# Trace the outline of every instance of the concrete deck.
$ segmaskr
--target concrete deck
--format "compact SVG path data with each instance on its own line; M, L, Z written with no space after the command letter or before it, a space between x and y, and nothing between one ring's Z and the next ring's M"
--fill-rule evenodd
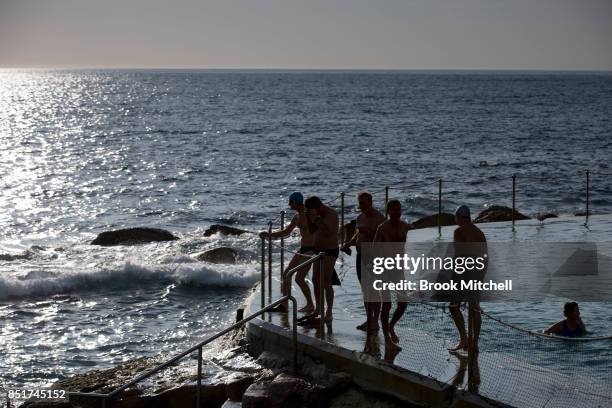
M519 361L497 350L493 351L481 350L476 381L471 384L467 383L467 358L450 353L446 350L456 339L453 331L444 326L446 336L435 336L417 326L402 326L400 335L402 351L393 353L385 350L382 333L371 337L355 328L364 319L360 288L354 273L354 257L343 255L335 265L343 285L336 288L333 323L327 325L323 340L317 327L299 327L298 338L300 358L306 355L324 362L330 369L350 373L356 382L365 389L394 396L417 406L436 407L496 407L503 406L526 407L600 407L609 406L610 391L606 384L597 385L590 381L589 393L581 393L581 384L588 384L588 379L572 378L556 372ZM248 326L248 339L257 351L269 351L291 355L290 315L272 313L251 322ZM277 265L274 271L272 295L266 293L266 303L281 296ZM246 312L248 314L260 308L260 293L258 289L250 298ZM305 304L299 290L294 284L292 291L300 306ZM429 239L435 232L426 230L418 234L420 239ZM451 227L443 229L443 235L448 236L452 231ZM499 223L491 228L504 228ZM570 389L566 384L574 384Z

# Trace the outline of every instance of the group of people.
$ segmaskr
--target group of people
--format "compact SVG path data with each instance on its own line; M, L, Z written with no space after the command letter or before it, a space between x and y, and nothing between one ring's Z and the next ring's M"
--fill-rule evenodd
M283 229L271 233L263 232L259 235L265 238L276 238L288 236L298 227L301 238L300 249L292 258L284 273L305 262L306 257L311 257L322 252L325 256L322 263L313 262L314 300L306 278L311 265L306 265L297 271L295 281L303 293L306 303L299 311L304 313L299 325L318 325L321 319L329 323L333 320L334 284L340 284L334 268L341 249L349 255L352 247L356 248L356 267L357 277L360 283L362 279L362 245L371 242L382 242L405 243L412 225L401 220L402 208L400 201L393 199L388 201L386 207L386 215L374 208L372 195L367 192L360 192L357 197L360 213L356 220L355 234L347 240L341 248L339 244L339 218L336 211L323 203L319 197L313 196L306 199L300 192L293 192L289 197L289 207L296 212L289 224ZM377 334L382 326L386 347L396 350L401 350L395 327L402 317L407 307L407 302L399 300L392 315L392 305L391 301L375 302L364 301L366 320L356 328L371 335ZM468 345L468 338L463 315L460 309L460 301L450 303L450 313L459 333L459 342L448 351L455 352L465 350L471 345L473 352L478 352L478 341L481 325L480 305L478 299L470 298L468 302L469 321L472 322L472 343ZM453 242L476 242L486 244L485 234L472 222L469 208L463 204L455 211L455 221L457 226L453 234ZM548 329L546 333L572 336L587 333L580 318L577 303L567 303L564 312L567 318ZM278 312L286 312L288 306L285 304L278 307ZM320 285L321 273L323 277L323 296L320 296ZM287 293L287 285L292 284L284 279L283 294ZM323 299L324 305L318 303ZM320 310L324 311L320 317Z

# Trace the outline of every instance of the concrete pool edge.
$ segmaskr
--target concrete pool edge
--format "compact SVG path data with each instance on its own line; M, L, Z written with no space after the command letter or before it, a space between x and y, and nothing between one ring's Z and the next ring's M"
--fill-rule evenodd
M298 333L298 367L306 356L323 363L329 370L349 373L355 383L367 391L387 395L418 406L430 407L476 408L511 407L506 404L488 399L477 394L385 362L365 353L349 349L325 342L313 337ZM290 360L292 353L292 333L290 329L256 318L246 324L247 340L251 354L258 355L265 351L271 352L285 356ZM254 312L253 301L259 298L257 288L245 302L247 314Z

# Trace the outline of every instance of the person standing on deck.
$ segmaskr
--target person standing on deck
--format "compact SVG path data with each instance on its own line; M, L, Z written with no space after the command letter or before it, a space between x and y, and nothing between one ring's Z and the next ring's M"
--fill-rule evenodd
M374 238L374 242L405 243L408 231L413 227L408 223L401 220L402 209L401 204L398 200L394 199L387 202L387 214L390 218L379 225ZM402 317L407 307L407 302L398 299L397 306L389 323L389 316L392 305L390 300L383 302L380 314L380 318L384 335L386 348L394 350L401 350L399 344L399 339L394 329L396 324Z
M314 236L310 232L306 215L303 195L299 192L293 192L289 197L289 207L296 212L291 221L284 229L269 234L266 230L260 233L261 238L277 238L289 236L296 227L299 229L301 237L299 252L293 256L288 265L283 272L283 281L285 284L282 288L282 295L287 295L290 283L286 278L289 271L307 260L309 257L314 256ZM311 266L307 265L297 271L295 281L300 288L306 300L306 305L298 311L309 314L314 312L314 305L312 299L311 291L305 279ZM288 305L285 303L278 306L274 311L284 312L288 312Z
M479 257L486 253L487 244L485 235L471 220L469 207L463 205L458 207L455 213L455 221L458 226L454 231L453 242L461 244L455 247L455 257L465 256L472 257ZM459 299L450 303L450 314L458 330L460 337L459 343L448 351L455 352L461 350L467 350L468 344L463 314L461 313L460 306L461 302L467 300L469 317L471 317L473 338L471 346L474 353L478 353L478 342L481 326L480 303L478 293L469 293L467 299ZM481 243L481 245L475 245L468 247L461 245L466 243ZM477 278L481 280L486 272L486 267Z
M338 234L339 226L339 218L335 210L326 205L324 205L318 197L312 196L305 201L306 213L310 232L314 237L315 254L322 252L326 255L323 259L323 267L320 266L320 262L315 262L313 269L313 283L315 290L315 296L316 310L312 315L309 323L313 324L317 318L323 318L329 323L333 318L333 311L334 291L332 285L332 277L334 273L334 268L336 260L339 254ZM320 307L325 305L320 305L320 281L321 273L323 276L324 303L328 305L324 312L325 316L318 316Z
M359 208L361 212L356 221L356 231L352 238L344 245L343 249L346 253L351 246L355 246L357 252L356 257L356 269L358 281L361 285L361 244L374 241L375 235L379 225L385 221L385 216L380 212L374 208L372 196L369 192L360 192L357 197ZM357 329L375 333L379 328L378 323L379 308L375 308L373 302L364 302L364 306L366 311L366 321L358 326Z

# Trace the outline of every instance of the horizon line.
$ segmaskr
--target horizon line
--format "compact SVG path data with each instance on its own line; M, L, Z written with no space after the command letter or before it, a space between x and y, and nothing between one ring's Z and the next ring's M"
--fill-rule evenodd
M312 71L345 72L349 71L404 72L513 72L526 72L543 73L548 72L571 73L612 73L612 69L597 69L591 68L587 69L565 68L347 68L324 68L320 67L300 68L292 67L288 68L282 67L228 67L224 68L200 67L115 67L111 66L105 67L78 66L72 67L8 67L0 66L0 71L17 71L21 70L42 71L98 71L113 70L136 71L263 71L277 72L306 71Z

